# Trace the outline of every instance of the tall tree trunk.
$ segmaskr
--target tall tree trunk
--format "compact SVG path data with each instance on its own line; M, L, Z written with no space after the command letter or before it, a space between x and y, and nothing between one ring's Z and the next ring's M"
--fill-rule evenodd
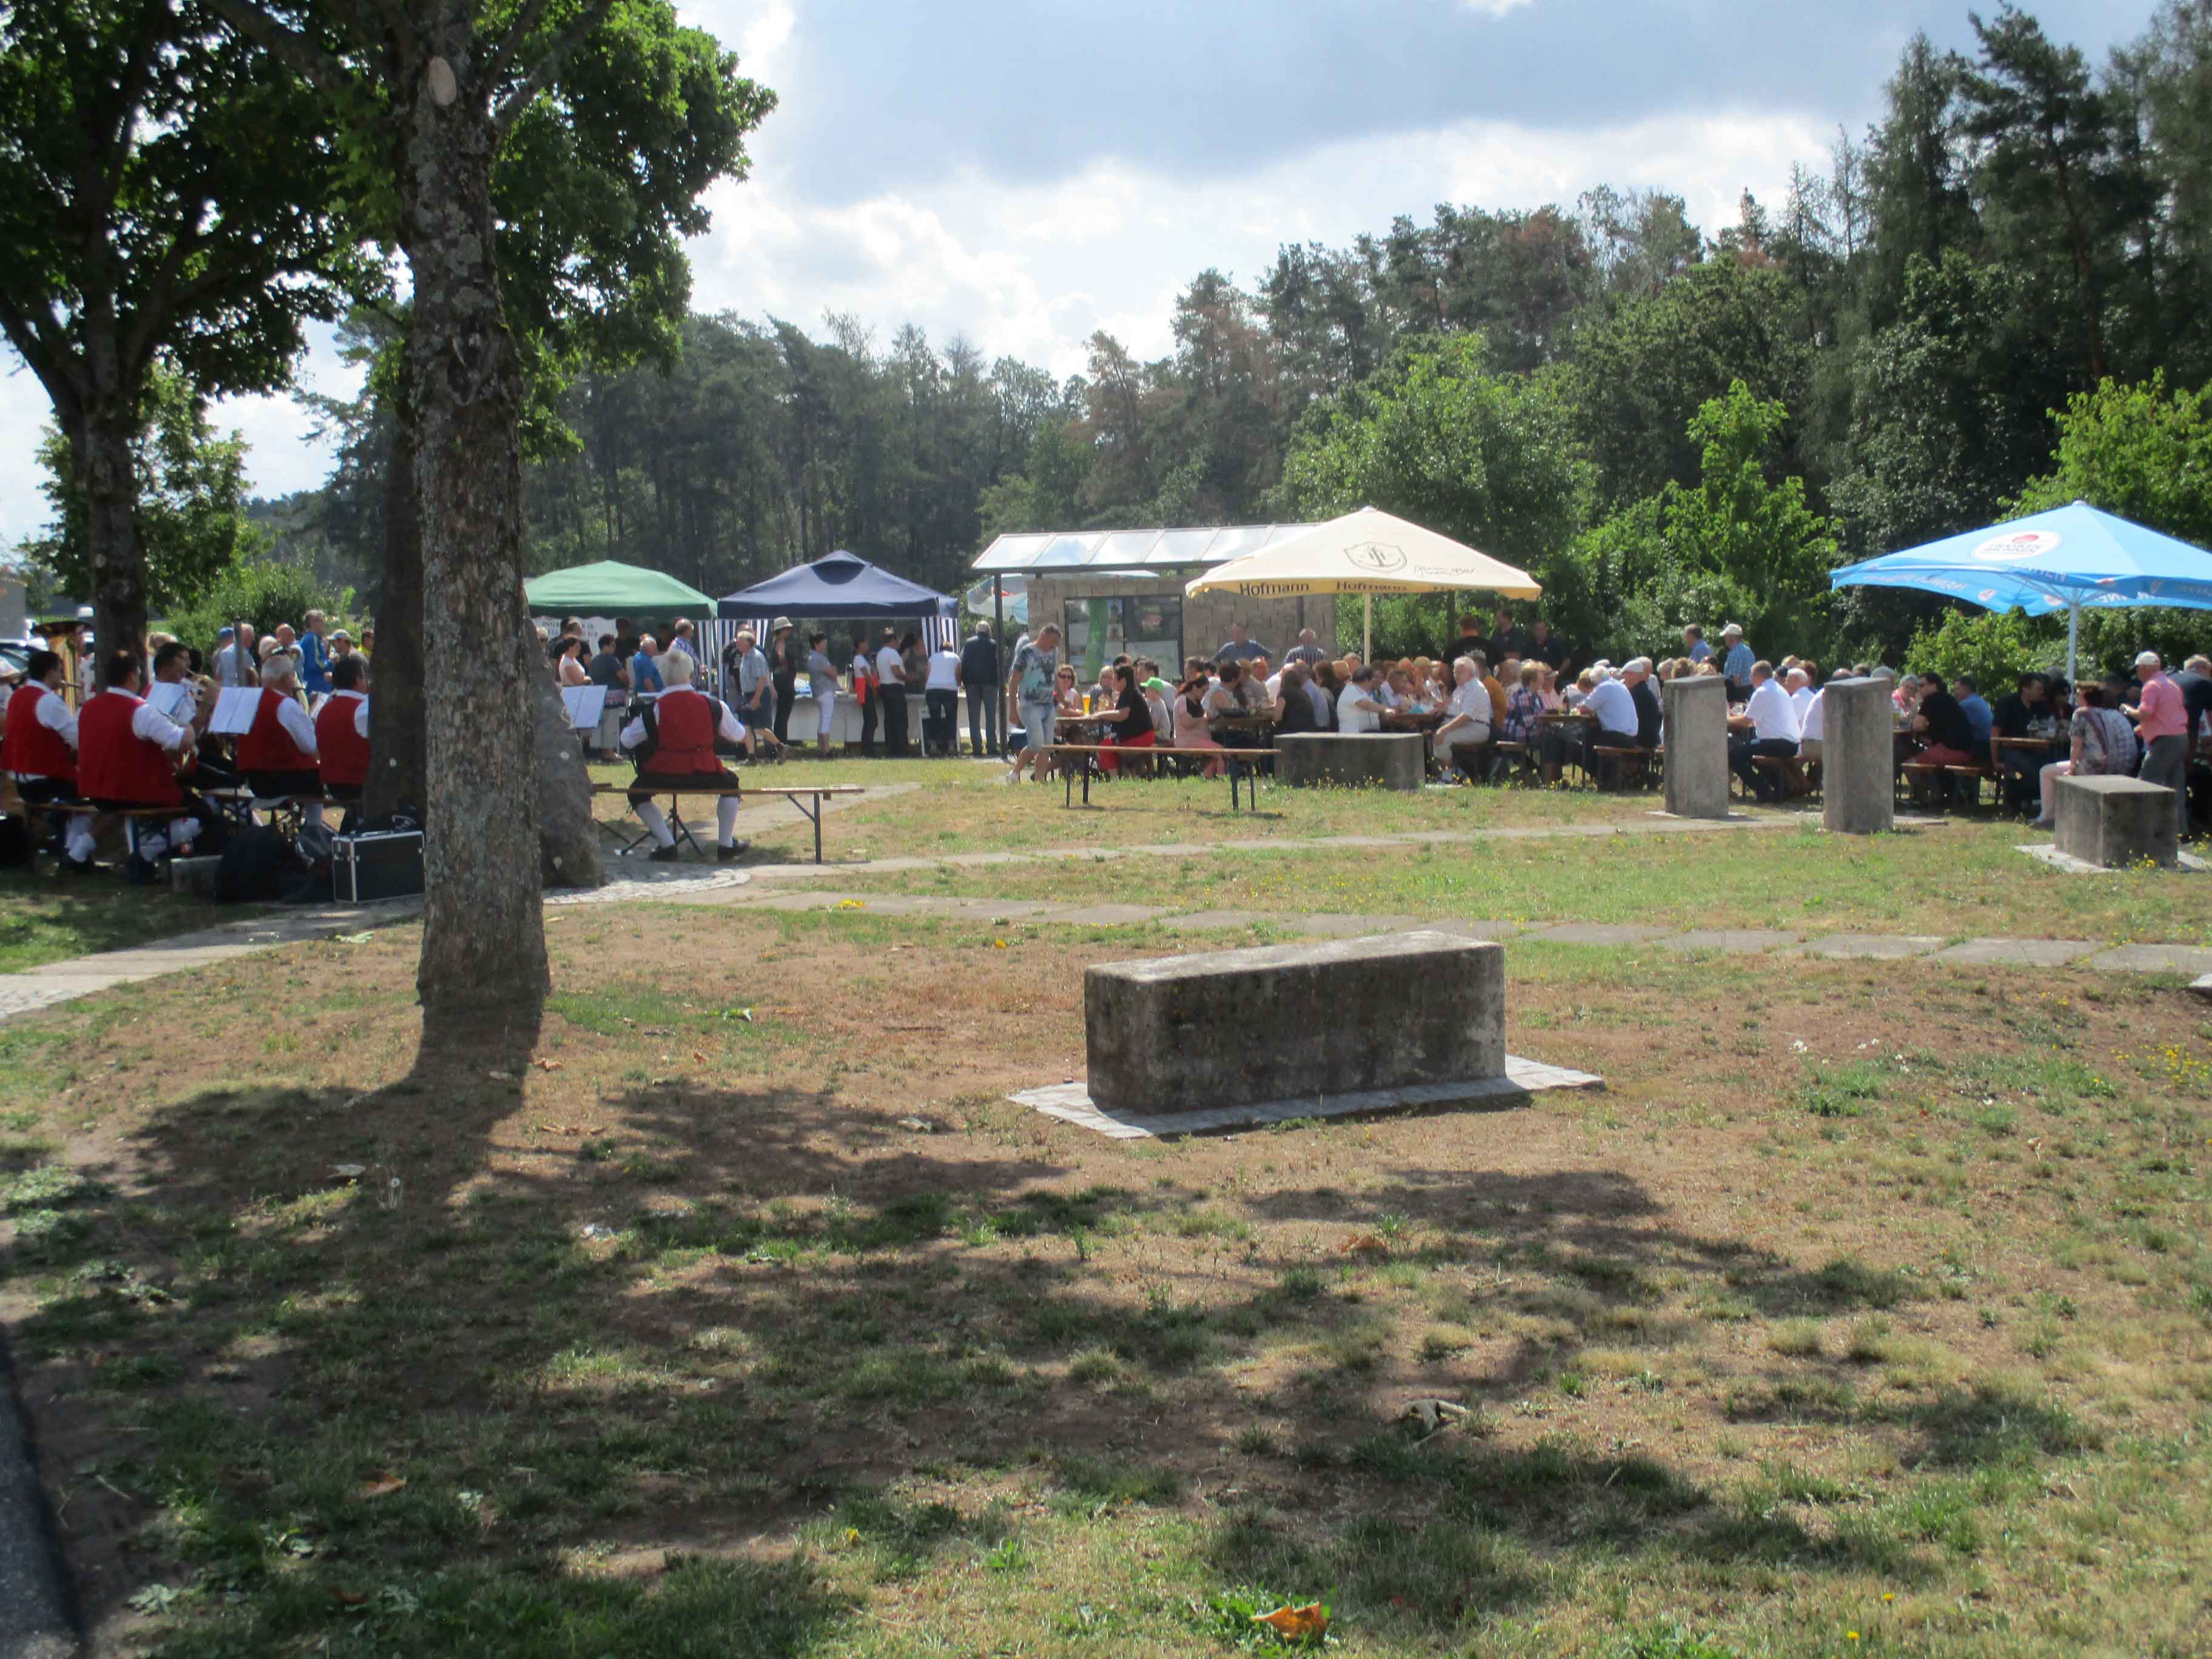
M422 557L416 497L414 375L411 362L403 353L392 404L392 434L386 475L386 540L384 572L375 615L380 635L371 666L373 693L370 701L372 770L362 793L366 815L386 815L404 807L419 815L427 802Z
M143 653L147 624L146 569L136 520L138 490L133 442L137 430L134 410L125 401L109 395L92 404L70 436L79 484L86 502L95 653L100 661L118 649Z
M530 686L544 673L540 653L526 647L518 420L523 398L520 362L500 311L490 186L495 136L491 114L477 97L455 97L453 67L465 69L475 43L472 5L444 0L420 43L428 57L394 89L403 103L402 238L412 278L414 313L408 349L414 377L423 582L428 799L425 928L418 977L428 1043L487 1015L541 1006L550 981L541 904Z
M570 726L566 704L551 676L540 670L532 700L537 775L537 806L542 881L546 884L592 889L605 884L603 846L592 810L591 781L576 734ZM534 629L529 645L535 647Z

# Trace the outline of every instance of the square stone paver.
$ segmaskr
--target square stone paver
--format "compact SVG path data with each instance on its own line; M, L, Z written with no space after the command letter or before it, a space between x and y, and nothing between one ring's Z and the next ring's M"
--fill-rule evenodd
M1426 925L1420 918L1412 915L1330 913L1284 914L1281 918L1285 926L1299 932L1326 937L1356 937L1412 929Z
M2195 975L2212 974L2212 949L2177 945L2152 944L2120 946L2094 957L2088 964L2092 969L2143 972L2172 972Z
M1667 936L1672 930L1651 926L1570 923L1530 932L1524 936L1529 939L1573 945L1602 946L1620 946L1647 943Z
M1513 938L1523 930L1524 924L1501 920L1474 920L1452 918L1430 921L1423 925L1451 936L1483 940L1504 941Z
M1128 904L1104 904L1079 908L1060 913L1054 921L1081 925L1111 926L1134 924L1154 919L1164 914L1159 907Z
M1801 935L1772 930L1741 929L1738 930L1694 930L1660 940L1662 948L1680 952L1707 951L1740 954L1753 954L1776 951L1796 945Z
M2100 948L2094 941L2033 939L1976 939L1937 952L1929 960L1968 965L1998 966L2054 967L2075 961Z
M1195 932L1245 928L1260 923L1280 919L1280 913L1232 909L1211 909L1164 918L1161 925L1170 930Z
M1844 933L1824 936L1799 947L1802 953L1838 958L1897 959L1921 956L1937 949L1943 942L1941 937Z

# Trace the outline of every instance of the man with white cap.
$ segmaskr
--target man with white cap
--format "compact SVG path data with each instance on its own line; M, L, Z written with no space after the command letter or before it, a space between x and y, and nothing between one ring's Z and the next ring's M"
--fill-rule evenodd
M638 751L639 770L628 799L635 812L658 844L651 857L654 861L676 862L680 855L665 815L652 798L653 791L727 789L718 799L718 861L730 861L746 851L750 843L733 839L740 803L738 777L724 767L716 751L716 740L742 747L747 730L724 702L697 691L692 684L697 663L689 653L671 652L659 659L665 688L654 702L644 704L619 735L622 748Z
M1723 672L1729 684L1729 695L1731 702L1748 697L1752 686L1752 671L1756 659L1753 652L1744 641L1744 629L1731 621L1723 629L1722 638L1726 648L1723 664Z
M2188 763L2188 716L2183 692L2164 672L2160 654L2147 650L2138 654L2135 664L2142 689L2137 704L2123 711L2133 720L2145 748L2138 772L2138 779L2173 791L2180 834L2185 838L2188 830L2186 782Z

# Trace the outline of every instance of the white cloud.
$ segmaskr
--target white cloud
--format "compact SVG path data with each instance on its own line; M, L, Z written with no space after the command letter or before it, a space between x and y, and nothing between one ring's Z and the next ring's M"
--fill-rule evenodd
M1812 122L1722 112L1577 135L1476 121L1408 137L1368 138L1326 146L1243 179L1182 181L1109 161L1054 185L1010 186L971 172L951 175L931 191L884 193L843 206L810 208L779 185L769 134L754 179L717 191L714 228L695 248L695 301L702 308L773 314L811 328L830 311L851 313L876 325L880 338L902 320L921 322L939 342L962 332L989 355L1017 354L1066 374L1082 368L1085 338L1103 327L1143 356L1165 354L1174 296L1200 269L1217 265L1248 284L1263 274L1282 242L1316 240L1339 246L1404 212L1422 220L1439 201L1507 208L1564 205L1597 183L1675 189L1711 232L1733 222L1742 190L1777 201L1794 161L1821 162L1828 134Z
M1829 132L1823 123L1720 111L1589 132L1553 131L1474 120L1424 133L1360 138L1322 146L1242 178L1187 179L1107 161L1056 184L1009 185L973 169L837 206L799 200L779 171L774 117L759 137L752 179L716 188L713 229L693 246L695 307L757 317L771 313L817 332L826 312L852 313L884 344L902 322L919 322L939 344L963 334L988 356L1017 355L1063 375L1082 369L1087 337L1103 327L1142 357L1166 355L1174 296L1200 270L1216 265L1247 285L1257 280L1285 240L1342 244L1404 212L1423 221L1439 201L1510 209L1563 204L1599 182L1677 190L1708 232L1733 222L1741 191L1778 200L1793 161L1821 161ZM302 441L311 421L289 398L234 399L216 406L216 421L246 432L254 489L271 495L319 483L331 462L327 448ZM47 409L36 381L21 372L0 382L0 540L13 543L44 520L32 451ZM770 5L747 25L746 45L771 65L792 29L789 8ZM336 395L359 384L321 337L302 372L306 383Z

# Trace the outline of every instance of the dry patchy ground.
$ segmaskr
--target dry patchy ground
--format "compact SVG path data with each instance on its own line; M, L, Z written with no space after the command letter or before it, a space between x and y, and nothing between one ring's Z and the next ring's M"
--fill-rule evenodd
M1078 1074L1084 962L1179 948L1157 930L1099 931L1086 951L1046 931L632 904L555 921L556 989L542 1024L417 1065L411 929L284 951L0 1028L9 1321L100 1650L197 1654L1211 1654L1255 1642L1249 1610L1322 1596L1346 1654L2200 1653L2209 1627L2212 1074L2203 1006L2153 981L1514 947L1510 1046L1607 1076L1603 1095L1170 1143L1112 1143L1009 1104L1009 1090ZM1439 1434L1398 1419L1424 1397L1468 1408Z

